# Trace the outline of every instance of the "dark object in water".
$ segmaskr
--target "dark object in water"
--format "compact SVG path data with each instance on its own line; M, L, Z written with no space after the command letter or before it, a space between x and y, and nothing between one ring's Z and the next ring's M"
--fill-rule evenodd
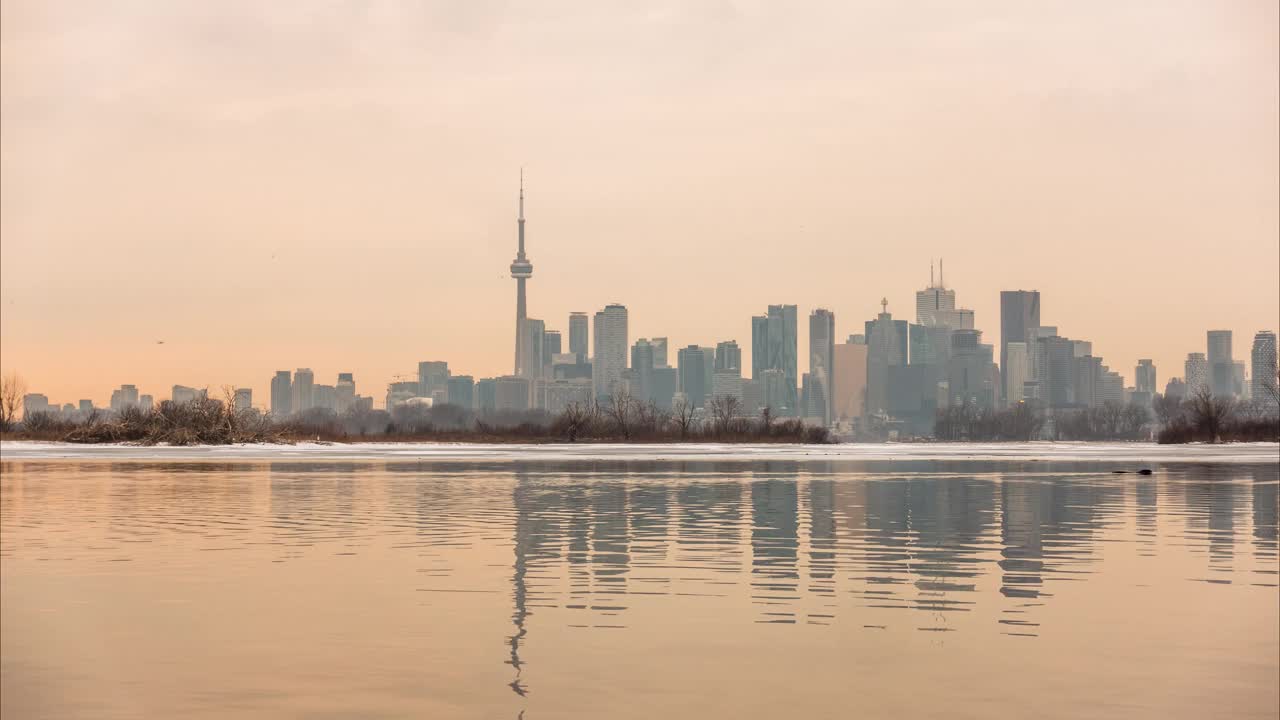
M1122 470L1114 470L1113 469L1112 474L1125 474L1129 472L1130 471Z
M1140 475L1152 475L1153 471L1147 468L1143 468L1133 472ZM1132 471L1124 470L1114 470L1110 472L1113 474L1127 474Z
M1148 468L1144 468L1137 471L1139 475L1152 475L1153 471Z

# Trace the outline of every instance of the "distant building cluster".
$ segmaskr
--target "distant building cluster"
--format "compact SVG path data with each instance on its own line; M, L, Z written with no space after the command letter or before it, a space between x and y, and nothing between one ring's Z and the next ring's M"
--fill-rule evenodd
M841 432L870 427L906 435L928 435L940 409L961 406L990 411L1025 404L1052 412L1125 402L1150 407L1159 392L1157 369L1150 359L1138 360L1131 387L1088 341L1069 337L1056 326L1042 324L1040 292L1032 290L1001 291L999 345L984 340L972 310L957 306L957 291L946 286L941 269L916 296L914 321L895 318L884 299L878 312L838 343L835 313L820 307L809 312L809 357L798 357L799 312L796 305L775 303L750 319L750 368L743 368L742 350L735 338L671 348L666 337L630 339L628 307L614 303L592 313L572 312L567 319L568 337L527 313L527 284L534 272L525 247L524 189L521 181L518 220L518 250L509 270L517 285L513 373L481 379L453 373L444 359L419 362L416 374L399 375L385 388L384 407L452 405L478 413L541 410L557 414L574 405L609 404L624 396L659 410L709 415L716 408L744 416L794 417ZM1277 357L1276 333L1262 330L1254 336L1248 364L1234 357L1231 330L1208 330L1205 351L1188 353L1182 377L1170 379L1162 389L1165 396L1185 397L1206 389L1217 395L1274 404ZM339 373L333 385L317 384L312 369L278 370L270 382L269 411L275 416L372 411L374 398L357 394L353 374ZM25 413L46 412L77 419L97 411L88 400L60 406L35 392L24 397ZM155 401L132 384L113 391L109 411L152 407ZM169 399L178 404L206 396L206 390L174 385ZM241 387L230 399L238 409L253 409L252 391Z

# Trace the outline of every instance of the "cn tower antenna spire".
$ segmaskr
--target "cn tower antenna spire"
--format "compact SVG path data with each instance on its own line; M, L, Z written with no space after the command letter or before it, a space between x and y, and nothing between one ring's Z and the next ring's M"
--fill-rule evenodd
M514 372L516 376L531 378L534 366L530 339L525 327L527 318L526 283L532 277L533 267L525 253L525 230L523 176L523 168L521 168L519 179L518 246L517 256L510 266L511 277L517 280L516 325L516 332Z

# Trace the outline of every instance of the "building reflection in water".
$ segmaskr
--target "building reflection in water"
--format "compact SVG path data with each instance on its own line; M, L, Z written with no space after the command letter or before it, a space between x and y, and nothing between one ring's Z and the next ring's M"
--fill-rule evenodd
M714 604L749 598L755 622L776 625L822 625L851 621L854 627L878 629L905 622L913 631L946 632L973 626L960 623L981 603L999 603L997 632L1033 637L1041 630L1037 608L1054 601L1055 584L1086 581L1101 560L1103 542L1133 543L1136 557L1150 557L1171 540L1205 555L1205 581L1225 582L1244 569L1258 586L1277 583L1277 468L1173 468L1153 478L1111 475L1107 470L1020 468L911 463L581 462L555 463L387 464L381 498L368 497L352 480L372 474L363 466L309 468L296 462L270 466L270 524L286 558L326 539L356 546L371 532L399 533L392 548L415 548L423 558L425 573L448 576L451 550L477 540L476 524L511 535L511 628L505 661L512 669L510 689L521 697L530 692L525 652L536 639L535 612L555 609L544 621L598 630L623 629L636 604L675 601L675 596L704 597ZM495 501L509 491L510 507Z

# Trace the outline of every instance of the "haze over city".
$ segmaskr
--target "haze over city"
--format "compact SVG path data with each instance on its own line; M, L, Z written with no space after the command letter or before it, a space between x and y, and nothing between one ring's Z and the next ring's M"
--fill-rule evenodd
M860 332L885 297L895 317L910 319L933 258L945 258L948 283L990 343L999 340L1000 290L1040 290L1043 322L1086 340L1131 384L1138 358L1153 358L1163 378L1179 375L1187 352L1204 351L1206 329L1234 330L1236 358L1247 356L1254 332L1280 326L1277 17L1275 4L966 5L901 8L891 4L814 6L797 15L764 3L564 6L466 3L418 12L391 5L126 4L5 2L0 19L0 203L0 363L55 400L105 403L111 389L126 381L162 397L172 385L249 387L264 407L272 371L306 366L327 380L346 370L371 394L430 358L477 377L510 374L515 196L518 168L525 167L530 260L529 313L567 335L567 314L621 302L629 308L630 338L668 336L671 349L736 339L750 367L751 320L770 304L798 304L801 321L817 306L835 312L837 338ZM806 368L808 333L800 330L798 355Z

